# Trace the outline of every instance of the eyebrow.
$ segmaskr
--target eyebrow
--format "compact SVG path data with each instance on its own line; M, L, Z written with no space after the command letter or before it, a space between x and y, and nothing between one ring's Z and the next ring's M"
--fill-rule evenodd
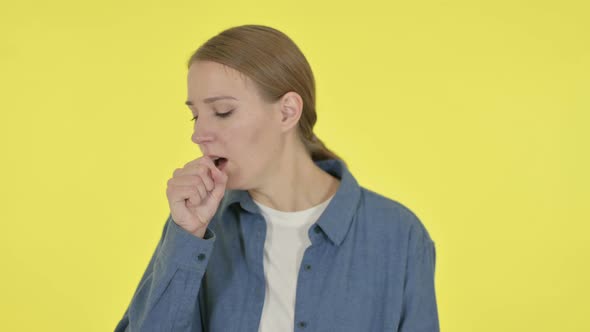
M237 100L235 97L229 96L217 96L213 97L209 97L204 99L203 101L205 104L209 104L218 100L226 99L230 99ZM194 104L190 101L188 99L185 103L186 105L191 106Z

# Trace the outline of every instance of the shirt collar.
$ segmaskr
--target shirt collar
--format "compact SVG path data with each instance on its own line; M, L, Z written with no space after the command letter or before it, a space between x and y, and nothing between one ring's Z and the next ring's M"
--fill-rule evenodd
M335 244L339 246L345 238L360 200L360 187L355 179L342 161L335 159L327 159L329 160L313 161L316 165L325 171L340 179L340 184L338 189L334 196L318 220L317 223L330 239ZM220 210L224 211L233 204L238 203L245 210L252 213L259 214L260 210L246 190L227 190L221 203Z

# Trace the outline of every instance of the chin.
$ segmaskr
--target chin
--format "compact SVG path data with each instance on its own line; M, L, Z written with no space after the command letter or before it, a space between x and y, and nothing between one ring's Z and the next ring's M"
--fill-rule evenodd
M237 183L234 182L231 177L229 177L226 186L225 190L239 190L241 186Z
M235 187L228 183L226 186L225 190L227 191L228 190L234 190L239 189Z
M249 190L251 187L243 183L239 183L234 180L230 177L226 185L226 190Z

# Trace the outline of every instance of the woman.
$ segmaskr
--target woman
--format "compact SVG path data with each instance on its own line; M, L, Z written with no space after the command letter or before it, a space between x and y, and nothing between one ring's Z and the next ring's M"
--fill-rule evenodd
M411 211L399 203L359 186L343 161L326 147L312 132L316 119L314 78L307 60L291 39L281 32L266 26L244 25L226 30L206 42L191 57L188 64L188 105L195 120L193 139L204 155L175 171L166 188L170 211L161 238L130 303L115 331L355 331L439 331L434 282L435 254L434 244L424 226Z

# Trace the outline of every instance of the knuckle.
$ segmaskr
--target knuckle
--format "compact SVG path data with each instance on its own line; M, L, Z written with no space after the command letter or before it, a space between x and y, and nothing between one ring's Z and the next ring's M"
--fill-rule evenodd
M200 177L197 175L191 175L187 177L186 185L196 186L199 182L200 184Z
M208 167L207 167L203 165L199 165L201 166L197 169L197 173L202 176L207 175L208 171Z
M204 165L210 164L211 160L210 158L206 156L201 156L203 157L199 158L199 164Z

